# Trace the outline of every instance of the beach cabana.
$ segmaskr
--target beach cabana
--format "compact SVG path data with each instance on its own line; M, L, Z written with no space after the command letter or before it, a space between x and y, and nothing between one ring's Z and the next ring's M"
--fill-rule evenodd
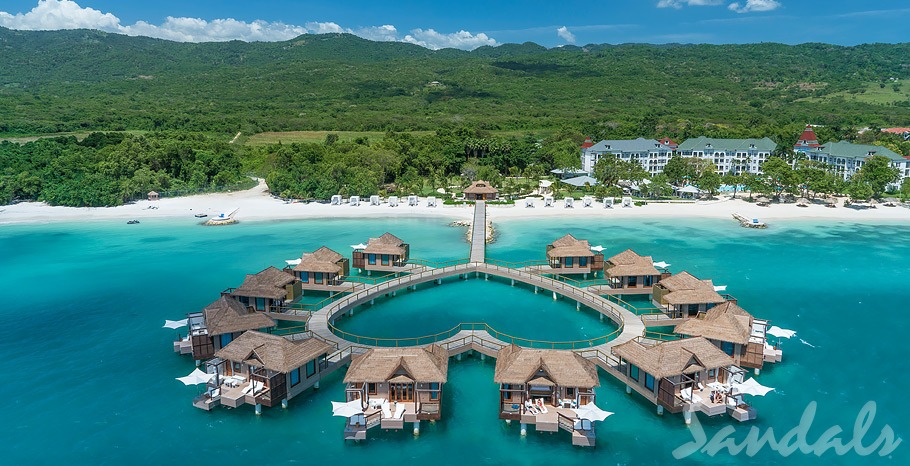
M604 265L604 275L609 281L612 289L618 291L633 291L640 290L644 293L651 293L653 285L662 278L662 274L653 266L653 260L651 256L641 256L630 248L605 260Z
M756 319L749 313L735 303L727 302L716 306L703 313L676 326L674 332L687 337L704 337L726 354L733 358L735 364L739 366L760 369L765 361L767 321ZM773 362L774 348L770 348Z
M258 311L272 312L286 303L298 298L301 294L301 285L297 278L292 274L271 266L256 274L248 274L242 284L235 289L228 289L222 294L228 294L244 304L251 306Z
M218 374L212 383L212 390L206 393L211 397L217 389L221 404L230 407L238 407L244 403L255 405L258 413L262 406L270 407L279 404L286 406L287 401L316 384L320 378L321 371L326 368L325 358L333 348L320 339L308 338L292 341L283 337L256 331L248 331L215 353L215 358L207 363L208 372Z
M423 420L439 420L441 416L443 386L447 380L448 352L440 346L434 344L426 347L388 348L373 348L353 357L343 381L346 385L346 402L361 400L364 411L362 420L352 418L346 427L346 437L363 432L363 437L367 428L379 425L384 429L402 429L405 421L414 423L415 433L419 432L419 423Z
M662 308L671 319L685 319L698 314L727 301L724 297L717 293L711 280L701 280L684 271L662 279L654 285L652 290L653 302L656 306Z
M594 439L590 423L576 423L576 413L572 410L595 402L595 395L593 389L599 385L597 370L593 362L572 351L523 348L515 345L509 345L498 351L493 381L499 385L500 396L499 419L520 420L523 433L527 424L535 425L535 430L553 432L563 429L573 433L573 444L593 445Z
M465 200L495 200L498 196L498 190L485 181L479 180L472 183L469 187L464 190Z
M602 270L603 266L603 255L592 252L588 241L575 239L571 234L568 234L548 245L546 249L546 256L553 273L566 274L585 274Z
M405 243L399 238L389 233L386 233L378 238L370 238L365 248L361 250L355 250L353 253L353 267L360 269L370 271L376 270L392 272L401 271L406 268L406 263L409 257L409 244Z
M612 352L619 360L620 379L627 384L627 391L634 390L658 406L658 414L662 414L665 409L673 413L684 412L688 424L692 411L700 411L709 416L722 415L730 411L736 419L745 420L754 417L754 412L747 406L741 403L741 397L729 394L731 384L743 381L744 371L733 364L733 359L703 337L663 342L646 346L636 339L613 347Z
M311 253L304 253L299 264L292 269L293 273L300 282L301 289L306 290L337 291L333 288L343 285L344 277L350 274L349 260L333 250L324 246Z
M147 196L149 201L156 201L160 200L160 194L156 191L150 191Z
M266 315L257 312L250 307L226 296L222 296L199 312L187 315L189 329L188 338L191 345L193 358L197 361L201 361L211 358L216 351L224 347L245 332L252 330L264 330L276 326L275 321Z

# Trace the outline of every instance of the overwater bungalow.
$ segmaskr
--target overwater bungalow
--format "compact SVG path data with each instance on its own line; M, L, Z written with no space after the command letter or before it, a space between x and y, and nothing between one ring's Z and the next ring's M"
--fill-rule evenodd
M378 238L370 238L365 248L361 249L355 249L353 253L353 267L364 270L373 271L400 272L407 269L407 261L409 257L409 244L405 243L399 238L387 232Z
M549 266L555 274L586 274L603 269L604 263L602 254L593 252L587 240L579 240L568 234L548 245L546 249L546 254Z
M609 281L612 289L621 292L651 294L653 285L669 274L663 274L654 267L652 256L641 256L631 249L628 249L611 257L604 262L604 275Z
M350 417L345 428L345 439L365 440L367 429L380 425L382 429L403 429L405 421L413 423L415 434L419 433L420 420L440 420L443 386L447 380L448 351L436 344L421 348L414 347L402 348L373 348L353 357L344 379L346 386L346 401L361 400L362 413Z
M326 368L325 359L332 347L320 339L310 338L294 341L275 335L249 330L215 353L215 358L206 363L207 373L216 374L205 393L194 400L194 406L208 410L218 405L235 408L245 404L254 405L258 414L263 406L269 407L279 404L286 408L287 401L305 390L318 384L321 371Z
M256 310L270 312L298 298L301 294L301 286L297 278L292 274L271 266L256 274L248 274L239 288L226 290L223 294L228 294L244 304L251 306Z
M695 319L690 319L676 326L674 332L687 337L704 337L722 351L733 358L735 365L760 370L765 362L779 362L781 354L780 350L769 345L766 340L766 331L768 327L768 321L757 319L734 302L726 302L697 315Z
M465 198L467 200L472 200L476 201L481 200L496 200L498 196L498 190L485 181L479 180L472 183L469 187L464 190Z
M703 337L697 337L673 341L655 342L648 340L633 340L614 347L611 352L619 358L619 379L626 383L628 393L634 390L656 405L658 414L662 414L665 409L672 413L683 412L687 423L691 422L691 413L698 410L709 416L721 415L729 412L731 416L741 421L755 418L755 411L742 401L742 395L729 394L731 384L743 382L745 371L735 365L733 359Z
M593 446L595 437L593 427L589 421L581 423L572 409L594 402L595 396L593 389L600 385L595 364L573 351L533 349L510 345L498 351L493 381L500 385L500 400L499 419L520 420L523 435L528 424L535 425L536 431L555 432L562 429L572 433L573 445Z
M265 330L276 325L275 321L268 316L257 312L250 307L226 296L222 297L205 307L202 312L187 314L188 328L188 334L186 338L175 342L175 351L184 354L190 353L196 361L201 361L211 358L215 352L226 346L246 331L255 330Z
M685 319L696 315L700 312L704 312L718 304L722 304L728 300L717 293L711 280L701 280L684 271L662 279L653 286L653 303L662 309L672 319Z
M299 279L301 290L338 291L338 287L344 285L344 277L350 274L349 260L333 250L324 246L311 253L303 253L300 262L292 270L294 275Z

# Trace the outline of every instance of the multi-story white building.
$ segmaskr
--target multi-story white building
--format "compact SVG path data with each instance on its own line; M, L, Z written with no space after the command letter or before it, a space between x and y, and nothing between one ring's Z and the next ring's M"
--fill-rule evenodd
M848 180L863 166L866 160L874 155L887 157L891 162L891 166L898 169L900 173L900 180L897 184L905 178L910 178L910 160L896 153L885 147L873 145L854 144L846 141L830 142L808 150L799 150L811 160L822 162L827 164L839 175Z
M593 174L594 166L601 157L612 154L622 161L632 161L640 163L644 169L652 175L660 174L673 152L673 148L668 145L652 139L639 138L634 140L604 140L585 148L589 144L582 145L582 169L589 174Z
M718 173L734 173L739 174L744 173L761 174L761 164L768 160L779 145L767 137L759 139L723 139L701 137L687 140L680 144L677 150L677 154L686 157L696 157L711 161L716 165Z

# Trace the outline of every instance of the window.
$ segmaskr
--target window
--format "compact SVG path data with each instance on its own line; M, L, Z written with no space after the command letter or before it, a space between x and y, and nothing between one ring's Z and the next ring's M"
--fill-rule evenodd
M430 383L430 399L434 401L439 399L439 394L440 384L438 383Z
M504 384L502 385L503 395L503 400L511 400L512 396L511 389L511 385L509 384Z
M255 301L256 309L264 311L266 307L266 302L265 298L255 298Z
M628 286L631 287L636 287L638 283L638 277L636 276L629 276L628 279Z
M298 385L300 382L300 369L299 367L290 372L290 384L292 387Z
M376 265L376 255L374 254L368 254L368 261L369 265Z
M586 257L580 257L579 260L579 266L582 267L587 267L588 258Z
M301 282L306 283L310 282L309 281L309 272L301 272L300 276L301 280Z
M716 369L710 369L706 371L708 372L707 373L710 378L714 378L716 375Z
M375 383L368 383L367 386L369 395L375 395L378 393L377 390L377 384Z
M220 343L222 348L228 345L233 339L233 335L229 333L228 334L224 334L220 335Z
M652 391L654 390L654 386L655 380L653 376L647 373L645 373L645 387Z
M568 267L573 267L573 258L571 257L566 257L565 260L565 266Z
M734 354L734 350L735 346L732 342L721 342L721 347L722 351L731 356Z
M630 364L629 366L629 370L630 376L633 380L638 381L640 380L639 368L637 366Z
M315 283L319 284L323 283L323 273L319 272L318 272L314 274L314 279Z
M575 387L567 387L566 390L566 397L569 398L574 398L575 396Z
M310 360L306 365L306 377L308 378L316 374L316 364L315 360Z
M238 362L232 362L232 372L234 375L238 375L242 373L242 364Z
M389 255L383 254L381 257L381 264L384 265L389 265Z

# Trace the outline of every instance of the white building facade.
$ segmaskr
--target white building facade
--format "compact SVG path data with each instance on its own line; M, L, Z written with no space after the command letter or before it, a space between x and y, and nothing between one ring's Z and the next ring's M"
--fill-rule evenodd
M779 145L767 137L759 139L722 139L702 137L692 139L689 139L680 144L677 150L677 154L686 157L696 157L713 162L717 168L717 172L722 174L730 173L740 174L744 173L761 174L761 165L770 158Z
M581 156L582 170L589 174L593 174L594 167L599 159L608 155L612 155L623 161L633 161L638 163L653 176L662 172L665 165L673 153L673 149L669 146L652 139L639 138L634 140L603 140L590 147L583 148Z

